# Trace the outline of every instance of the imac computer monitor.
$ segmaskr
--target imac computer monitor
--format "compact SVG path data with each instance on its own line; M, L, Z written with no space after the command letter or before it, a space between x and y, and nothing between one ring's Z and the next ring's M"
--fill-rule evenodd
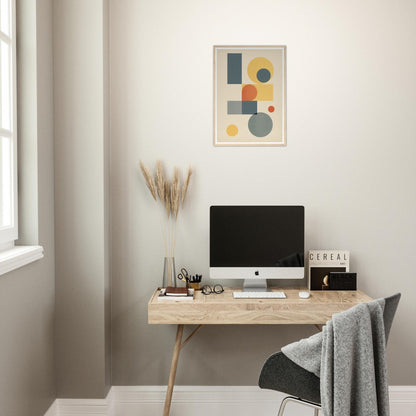
M267 290L267 279L304 279L304 206L210 206L210 279L244 279L244 289L249 290Z

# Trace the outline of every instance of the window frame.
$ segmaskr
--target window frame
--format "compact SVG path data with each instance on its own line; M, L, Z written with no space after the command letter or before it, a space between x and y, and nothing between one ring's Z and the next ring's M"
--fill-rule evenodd
M18 132L17 127L18 123L17 102L17 40L17 15L16 0L7 0L9 7L9 20L10 30L8 30L9 35L1 33L0 38L10 45L9 51L10 91L10 131L4 129L0 125L0 138L2 134L7 137L11 137L11 144L10 148L13 153L10 158L11 170L11 179L10 187L12 195L11 202L11 226L5 226L0 229L0 275L3 275L44 257L44 251L42 246L38 245L15 245L15 240L19 239L18 230L18 165Z
M0 39L10 46L9 58L10 60L9 69L10 73L9 75L11 83L10 88L10 124L11 130L6 130L0 127L0 137L10 137L12 143L11 150L12 150L11 165L11 182L10 186L11 190L11 225L0 227L0 251L6 250L14 247L14 242L18 237L18 199L17 176L17 86L17 71L16 32L16 0L8 0L10 11L9 17L10 31L9 29L10 36L0 30Z

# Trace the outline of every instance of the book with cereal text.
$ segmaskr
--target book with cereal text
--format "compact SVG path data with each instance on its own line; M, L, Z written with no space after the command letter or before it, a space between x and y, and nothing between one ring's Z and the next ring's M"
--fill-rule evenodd
M330 272L349 272L349 260L350 256L349 251L337 250L310 250L308 258L308 268L309 290L325 290L329 289L328 282Z

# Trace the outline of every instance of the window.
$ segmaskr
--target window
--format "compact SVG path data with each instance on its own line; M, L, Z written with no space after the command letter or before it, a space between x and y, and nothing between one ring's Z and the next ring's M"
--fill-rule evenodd
M0 0L0 249L4 249L12 247L18 236L17 231L17 141L16 132L17 128L16 115L16 41L15 18L15 0Z
M15 0L0 0L0 275L4 274L37 260L43 258L43 248L38 245L14 245L18 237L17 198L17 142L16 81L16 17Z

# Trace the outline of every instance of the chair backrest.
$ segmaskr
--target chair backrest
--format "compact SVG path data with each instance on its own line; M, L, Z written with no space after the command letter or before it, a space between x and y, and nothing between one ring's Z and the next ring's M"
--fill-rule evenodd
M385 298L385 305L383 317L385 330L385 334L386 344L389 336L390 331L394 316L396 312L397 308L401 296L400 292L396 294L389 297Z

